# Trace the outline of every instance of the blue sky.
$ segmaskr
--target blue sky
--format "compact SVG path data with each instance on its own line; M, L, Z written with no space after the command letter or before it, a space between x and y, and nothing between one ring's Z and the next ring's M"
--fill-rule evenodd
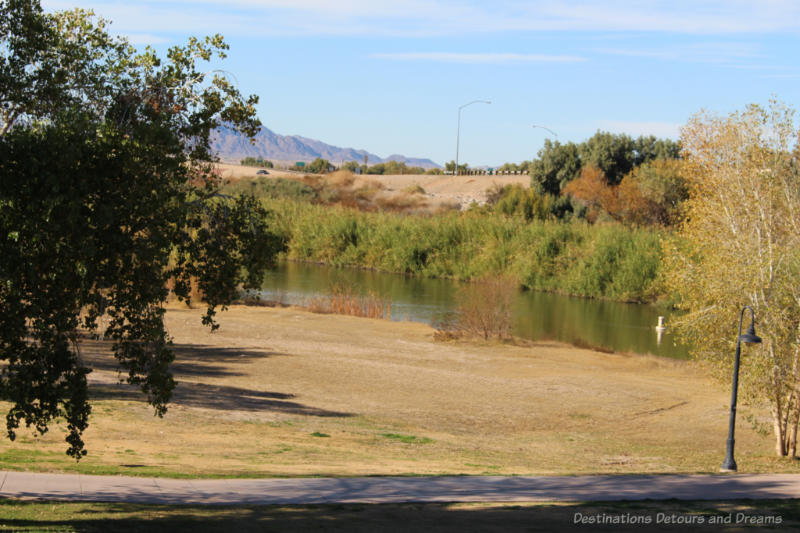
M727 114L750 103L767 103L772 95L794 107L800 106L800 2L792 0L553 1L369 0L202 0L198 1L42 0L46 10L82 7L112 21L111 31L162 51L193 36L222 33L232 48L222 67L233 75L242 93L260 95L259 115L265 126L280 134L299 134L339 146L365 149L383 157L393 153L430 158L441 164L455 158L458 106L477 99L491 100L491 105L475 104L462 110L460 160L476 167L532 158L551 134L533 124L548 127L563 141L582 141L598 130L678 138L680 126L701 109Z

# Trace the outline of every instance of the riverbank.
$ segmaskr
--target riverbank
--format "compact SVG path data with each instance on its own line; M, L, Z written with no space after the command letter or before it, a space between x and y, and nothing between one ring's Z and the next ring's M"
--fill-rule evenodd
M586 297L632 302L651 302L664 295L660 285L661 243L663 235L659 230L630 228L617 224L589 224L582 221L571 222L527 220L520 217L509 217L479 209L465 212L450 212L424 216L382 212L365 212L339 206L322 206L296 200L263 198L263 202L271 212L270 225L286 243L288 259L338 266L357 267L424 277L470 280L502 276L530 289Z
M86 440L90 455L77 465L64 455L63 430L57 427L37 440L22 430L16 442L0 442L0 469L185 477L331 476L449 474L536 475L550 474L716 472L723 454L727 423L727 390L702 377L692 364L653 357L599 353L550 342L513 345L433 342L433 329L423 324L314 314L294 308L259 308L235 306L220 315L221 329L212 334L200 324L201 310L170 306L166 319L178 355L174 368L179 385L167 416L158 420L136 390L120 384L106 343L85 341L81 352L96 370L89 376L94 407ZM798 462L774 459L770 439L760 437L743 422L737 429L737 459L741 472L798 472Z
M676 341L673 328L680 314L663 306L614 302L607 299L592 299L565 296L551 292L512 290L511 305L511 333L526 340L553 340L582 347L597 347L598 351L632 352L688 359L687 348ZM484 283L469 283L446 279L394 274L364 269L344 268L290 261L283 261L267 272L259 292L251 296L276 303L305 306L330 299L332 293L345 291L369 301L382 300L391 306L391 319L426 323L438 327L459 308L459 302L478 301L484 306L486 298ZM669 329L660 335L655 329L659 316L665 316Z

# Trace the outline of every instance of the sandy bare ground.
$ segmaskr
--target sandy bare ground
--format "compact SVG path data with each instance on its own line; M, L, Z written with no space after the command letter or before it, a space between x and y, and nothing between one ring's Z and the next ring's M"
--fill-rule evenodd
M223 178L234 181L242 179L252 179L261 176L256 173L261 169L269 171L268 176L275 177L302 177L304 173L292 171L249 166L244 166L235 164L223 163L219 163L215 166Z
M63 456L63 434L59 429L37 440L27 436L0 444L0 468L164 475L264 476L269 475L516 474L716 472L722 460L727 429L728 391L706 380L690 364L651 357L598 353L551 342L522 346L433 342L431 328L422 324L314 314L298 309L234 307L220 316L221 329L213 334L200 325L200 310L176 306L167 311L167 324L176 344L175 375L180 382L167 417L157 420L136 391L118 383L105 343L85 343L83 353L96 369L90 376L95 404L91 425L86 435L90 456L77 467ZM740 418L736 456L741 472L799 471L797 461L779 461L772 456L772 439L759 437Z
M437 205L448 203L454 203L463 208L474 202L481 204L486 201L486 191L496 184L500 185L519 184L525 186L530 185L530 178L526 175L509 175L491 176L485 175L469 176L420 175L407 174L405 175L370 175L357 178L362 181L375 181L381 184L389 191L399 192L417 186L422 187L431 203ZM218 167L223 177L230 180L251 179L258 177L256 173L260 168L220 163ZM279 178L301 178L305 173L283 170L267 169L270 177Z

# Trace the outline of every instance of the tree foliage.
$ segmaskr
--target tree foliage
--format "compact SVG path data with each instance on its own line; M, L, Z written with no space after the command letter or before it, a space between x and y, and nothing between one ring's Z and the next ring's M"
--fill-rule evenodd
M531 186L544 193L559 195L563 187L570 181L577 177L581 167L578 145L571 143L562 144L557 141L553 142L546 138L544 146L538 153L538 157L528 167L531 180Z
M610 185L617 185L623 177L633 169L636 158L633 139L627 135L617 135L606 132L598 132L581 145L579 150L582 167L595 167L601 171Z
M305 166L304 171L317 174L323 174L329 172L331 166L330 162L326 159L320 158L318 157L313 161L309 164Z
M453 159L445 164L445 171L451 173L455 173L456 168L456 164ZM458 174L465 174L468 170L468 164L462 163L458 165Z
M585 207L585 216L590 223L604 217L625 223L643 226L667 226L675 224L679 221L683 203L689 195L685 179L682 174L683 162L677 159L659 160L650 161L635 168L616 186L610 184L602 170L592 165L586 166L581 170L580 177L568 183L564 188L562 193Z
M619 207L622 218L641 225L654 225L671 226L681 222L683 203L688 197L688 187L684 173L684 164L682 160L673 158L665 159L657 158L634 168L632 172L624 177L619 186Z
M770 405L778 455L796 455L798 417L800 413L800 287L797 282L800 271L800 177L793 111L774 101L767 109L754 105L725 117L703 114L694 117L682 131L682 144L687 164L685 172L690 194L680 237L665 245L669 286L680 298L681 305L690 312L679 328L694 347L694 355L707 363L717 377L725 381L730 379L740 309L747 304L753 307L763 345L745 350L740 377L740 392L750 403Z
M531 162L529 161L523 161L519 164L507 162L497 169L499 173L500 172L519 172L523 174L527 173Z
M343 163L341 167L341 170L346 170L350 172L355 173L361 168L360 164L356 161L350 161Z
M185 47L172 47L163 61L150 48L139 54L124 40L108 35L104 22L81 10L45 15L36 1L9 0L0 2L0 284L0 396L12 404L7 416L8 436L13 440L22 422L41 434L61 418L67 423L68 454L78 459L86 453L82 437L90 413L86 376L91 370L81 356L80 343L84 334L108 338L128 382L140 386L158 416L164 415L175 384L168 367L174 357L163 319L169 283L179 297L188 299L190 279L196 279L208 308L202 322L216 329L215 310L235 298L238 284L257 285L280 244L265 225L265 210L251 197L226 197L217 193L218 181L210 165L209 136L221 123L231 124L252 137L259 125L254 113L255 97L243 98L225 76L199 71L201 63L223 55L227 47L220 36L191 40Z
M249 156L241 160L240 163L243 166L249 166L269 168L274 168L274 164L271 161L260 156L257 158Z
M575 199L586 207L585 216L589 222L595 222L602 213L615 212L616 195L614 189L609 186L606 176L600 168L592 165L583 168L580 173L580 177L567 183L563 190L562 194Z
M546 140L536 159L526 165L531 181L532 187L554 195L559 195L567 184L580 176L581 169L588 166L595 167L601 171L609 185L618 185L626 175L639 166L658 159L675 159L679 157L679 144L667 139L661 139L651 136L642 136L636 139L626 135L598 131L595 135L580 144L570 143L562 144L557 141Z
M386 162L377 164L369 167L366 172L367 174L382 175L414 174L423 174L426 170L421 167L408 167L405 162L398 162L394 160L391 160Z

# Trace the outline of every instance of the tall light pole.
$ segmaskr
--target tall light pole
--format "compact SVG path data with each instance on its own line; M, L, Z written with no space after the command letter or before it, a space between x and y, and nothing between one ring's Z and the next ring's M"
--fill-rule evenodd
M738 378L741 348L741 342L751 345L761 343L762 339L756 335L754 328L754 312L751 306L744 306L741 311L739 329L739 334L737 338L734 366L732 388L732 393L729 424L729 432L726 449L726 456L720 470L723 472L733 472L737 471L737 465L734 459L734 435L736 408L737 400ZM746 333L742 335L742 325L744 313L748 309L750 310L751 318L751 323Z
M454 170L456 177L459 173L458 165L459 159L460 134L461 111L463 108L476 103L480 103L491 104L491 102L486 100L475 100L459 106L458 111L458 118L457 141L457 149L455 163L455 170Z
M556 137L556 140L558 140L558 135L554 131L547 127L541 125L537 125L535 124L531 126L534 128L538 128L543 129L547 131Z
M545 130L554 136L555 136L556 140L557 142L558 140L558 135L554 131L549 128L545 126L534 124L533 123L532 128L537 128ZM534 159L535 161L535 156L532 156L531 160L531 164L528 167L528 174L530 175L532 171L531 169Z

